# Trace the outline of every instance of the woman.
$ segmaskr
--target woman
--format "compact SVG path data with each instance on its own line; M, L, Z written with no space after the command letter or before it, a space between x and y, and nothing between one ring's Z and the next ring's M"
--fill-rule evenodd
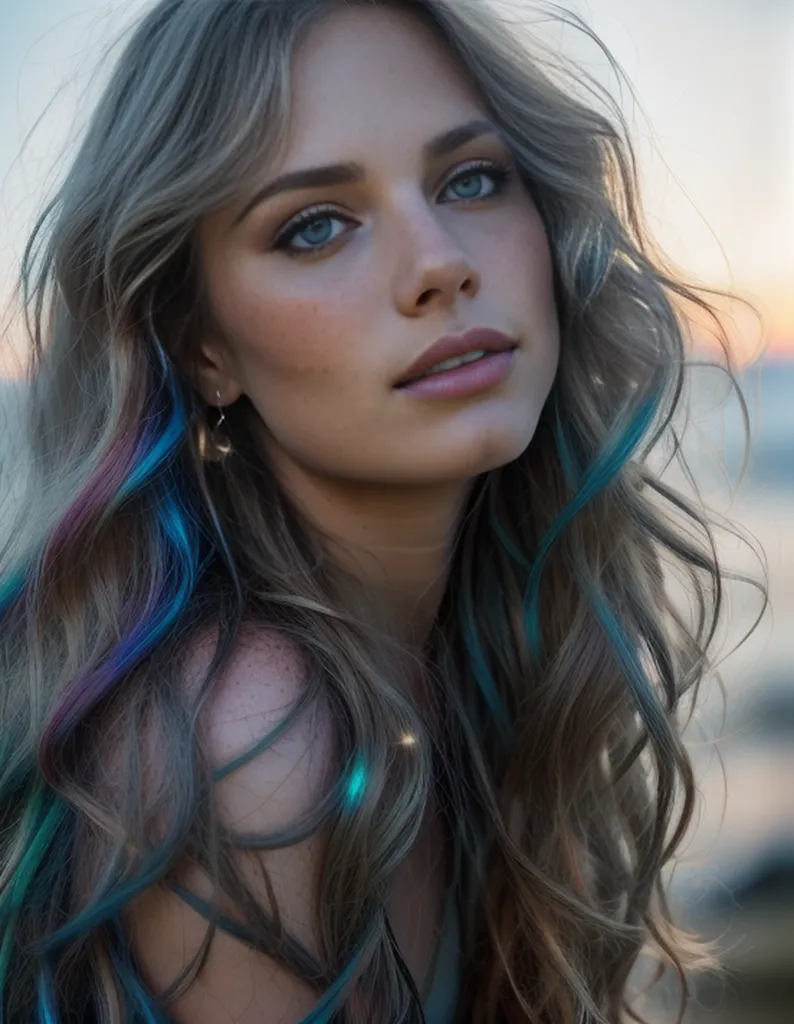
M722 580L705 517L661 481L646 459L671 433L683 378L684 324L673 297L711 307L662 269L643 233L629 145L608 120L565 92L481 1L161 0L142 18L118 63L65 181L33 232L20 276L33 345L27 422L31 478L3 558L2 937L0 964L5 1022L135 1021L201 1024L342 1021L617 1022L629 1004L629 976L645 943L681 973L691 953L666 911L662 876L691 817L694 784L677 723L680 702L705 673ZM693 627L662 588L662 562L688 574L700 614Z

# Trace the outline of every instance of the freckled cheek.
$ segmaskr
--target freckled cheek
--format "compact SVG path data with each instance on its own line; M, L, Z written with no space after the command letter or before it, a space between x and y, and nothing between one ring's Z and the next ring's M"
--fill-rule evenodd
M233 335L242 343L239 348L244 368L254 373L263 373L284 383L299 380L304 388L313 379L321 384L333 379L335 386L351 383L361 370L364 354L356 351L356 339L367 336L352 314L359 312L352 297L346 302L337 294L327 300L315 297L310 300L289 299L261 290L255 295L238 304L235 313L237 328Z

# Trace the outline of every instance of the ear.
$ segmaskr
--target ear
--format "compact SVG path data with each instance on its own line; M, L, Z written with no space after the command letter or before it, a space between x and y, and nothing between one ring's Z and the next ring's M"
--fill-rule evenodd
M242 394L243 389L237 378L227 349L218 339L208 336L201 341L198 348L197 373L200 392L207 403L212 406L233 404Z

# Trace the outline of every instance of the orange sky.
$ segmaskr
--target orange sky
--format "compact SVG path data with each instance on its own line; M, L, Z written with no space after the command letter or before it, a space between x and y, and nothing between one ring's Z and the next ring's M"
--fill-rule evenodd
M777 292L770 290L769 301L770 330L769 339L769 348L775 351L785 351L794 355L794 280L790 286Z

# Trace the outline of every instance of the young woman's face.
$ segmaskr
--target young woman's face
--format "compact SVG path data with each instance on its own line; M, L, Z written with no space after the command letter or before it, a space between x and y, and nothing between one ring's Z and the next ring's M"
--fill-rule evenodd
M331 15L308 35L295 66L293 119L285 157L262 174L262 187L286 173L333 164L359 163L365 172L360 180L282 191L257 204L237 223L242 206L213 214L200 228L200 246L211 306L221 335L202 341L202 388L207 401L229 404L245 393L264 421L263 442L280 467L338 482L419 485L463 480L517 458L530 443L557 369L559 339L549 247L541 220L499 135L485 133L442 155L425 156L426 145L453 129L485 118L485 111L424 27L401 12L357 8ZM518 345L508 377L496 386L471 396L439 399L395 387L413 362L441 336L476 327L490 327L513 337ZM293 223L307 210L311 214L296 231ZM502 188L501 167L514 172Z

